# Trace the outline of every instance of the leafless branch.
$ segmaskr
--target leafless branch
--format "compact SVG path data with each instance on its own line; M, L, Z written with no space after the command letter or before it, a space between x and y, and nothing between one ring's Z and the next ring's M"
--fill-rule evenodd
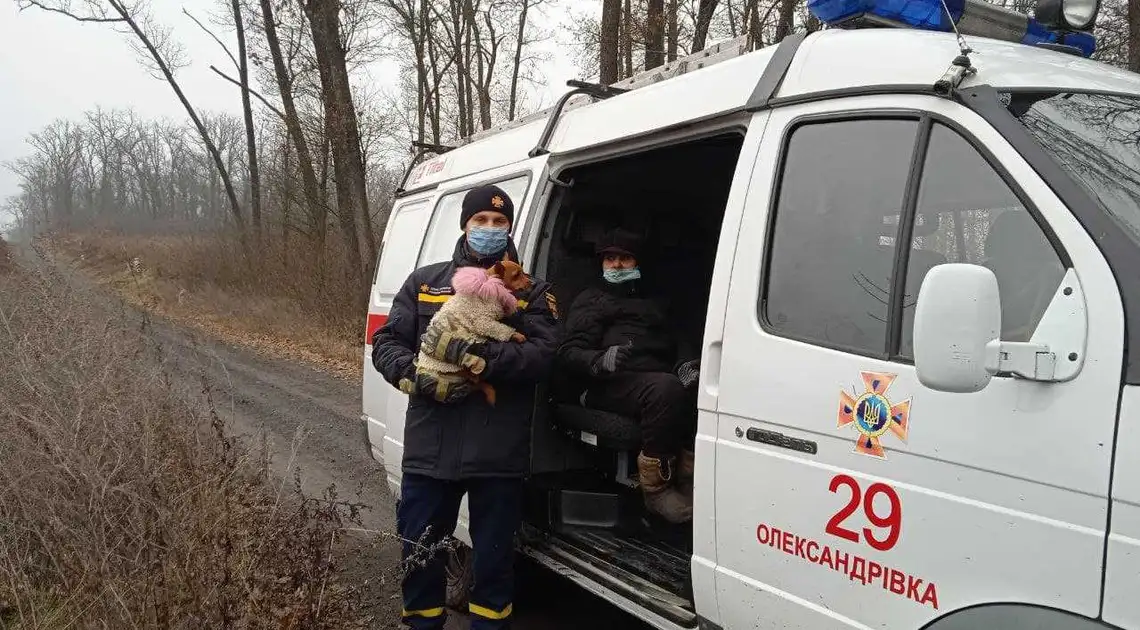
M248 92L255 97L274 113L284 121L286 117L284 113L273 105L262 95L252 88L248 88ZM210 69L224 79L241 88L241 82L227 75L215 66L211 64Z
M48 6L37 0L20 0L19 9L22 11L34 7L47 12L61 14L80 22L101 23L121 23L127 21L123 18L84 16L78 15L62 8Z
M184 7L182 12L194 22L222 48L236 68L240 66L236 58L231 52L224 42L219 38L209 29L186 9Z

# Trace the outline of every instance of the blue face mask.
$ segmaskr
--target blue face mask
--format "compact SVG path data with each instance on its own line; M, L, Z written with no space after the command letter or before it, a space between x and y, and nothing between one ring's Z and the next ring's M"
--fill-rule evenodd
M481 256L489 256L498 254L506 250L509 238L509 230L505 228L485 227L471 227L467 235L467 242L473 252Z
M641 273L638 267L627 269L604 269L603 276L606 281L613 284L618 284L634 280L641 279Z

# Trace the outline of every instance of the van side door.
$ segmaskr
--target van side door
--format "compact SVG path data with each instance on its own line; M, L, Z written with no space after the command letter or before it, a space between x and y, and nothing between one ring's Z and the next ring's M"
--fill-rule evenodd
M432 201L435 196L434 190L397 201L391 213L385 231L369 299L362 373L362 403L371 451L375 460L384 462L390 487L398 481L402 451L403 418L406 407L406 396L387 384L371 363L372 335L386 323L395 296L409 275L416 267L423 243L425 232L432 214Z
M1048 606L1096 618L1100 605L1111 456L1122 365L1123 311L1113 276L1096 245L1044 182L988 123L956 102L915 94L841 98L774 109L762 143L740 228L733 267L726 312L716 440L715 510L719 617L724 628L918 628L963 608L995 602ZM913 365L913 314L922 278L936 265L949 262L984 264L999 278L1003 341L1029 341L1046 312L1065 307L1064 299L1083 299L1088 328L1082 369L1068 382L1041 383L1002 375L974 395L937 392L921 386Z

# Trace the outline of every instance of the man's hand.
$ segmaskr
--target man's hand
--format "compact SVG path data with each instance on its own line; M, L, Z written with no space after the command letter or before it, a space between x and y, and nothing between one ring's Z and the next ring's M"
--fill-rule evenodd
M592 366L592 372L596 375L607 374L611 374L619 370L626 360L632 351L632 341L628 341L625 345L611 345L606 351L595 360Z
M459 402L474 390L474 383L460 375L436 375L414 371L399 381L400 390L409 395L417 395L433 399L437 402L447 404Z
M700 367L700 360L691 360L680 365L677 370L677 376L684 388L688 388L692 387L699 381Z
M420 351L438 360L465 368L473 374L478 375L483 373L486 367L486 361L479 353L480 345L470 340L453 335L449 332L444 332L433 326L429 326L422 337Z

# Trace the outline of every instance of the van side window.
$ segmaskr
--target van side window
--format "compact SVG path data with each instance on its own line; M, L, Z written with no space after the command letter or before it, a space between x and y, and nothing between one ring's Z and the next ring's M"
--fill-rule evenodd
M421 237L426 226L430 215L430 207L424 199L395 207L394 214L386 233L377 271L376 288L382 293L390 295L399 291L409 275L414 270L416 258L420 251Z
M461 231L459 221L463 198L470 186L459 191L452 192L441 197L437 205L428 231L424 249L419 261L419 266L450 260ZM491 182L503 189L510 198L515 207L516 219L520 216L523 202L530 180L530 174L524 174L503 181Z
M761 315L776 334L871 356L886 356L888 306L895 251L895 230L887 218L901 214L918 128L919 120L872 118L803 124L795 128L787 142L770 236L767 285L762 293Z
M936 265L944 263L972 263L988 267L997 276L1002 308L1002 340L1021 342L1028 341L1062 280L1065 270L1061 259L1024 205L983 156L958 133L945 125L933 123L922 173L909 255L903 310L903 325L899 355L913 358L913 318L919 290L927 272Z

